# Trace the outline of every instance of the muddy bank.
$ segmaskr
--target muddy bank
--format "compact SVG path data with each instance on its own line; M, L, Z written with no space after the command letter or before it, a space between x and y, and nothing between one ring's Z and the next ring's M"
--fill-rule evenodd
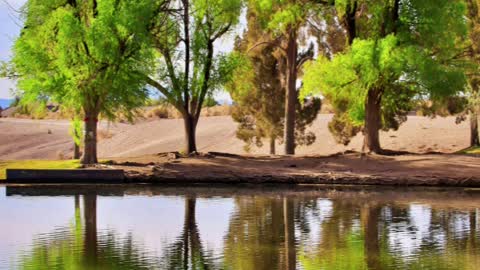
M105 167L125 170L126 182L164 184L173 183L180 184L207 183L238 184L244 183L253 184L321 184L407 186L437 186L480 187L480 158L471 156L448 154L439 154L388 156L364 156L357 153L340 154L329 156L282 157L258 156L244 156L216 153L210 153L194 157L182 158L166 154L161 154L132 158L120 158L114 159Z

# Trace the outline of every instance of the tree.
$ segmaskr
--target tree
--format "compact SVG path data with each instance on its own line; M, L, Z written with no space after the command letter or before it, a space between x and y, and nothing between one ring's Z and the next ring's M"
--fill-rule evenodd
M227 84L227 88L236 104L232 114L233 119L240 124L237 129L237 137L246 142L245 148L248 152L253 144L259 147L263 145L262 139L268 138L270 143L270 154L276 154L276 142L282 140L285 111L285 85L281 78L284 73L285 65L281 65L286 61L285 56L281 53L275 44L268 44L248 50L260 42L273 42L271 35L263 30L258 19L253 12L248 12L248 27L242 39L237 39L234 51L243 57L244 64L240 65L233 73L233 79ZM295 127L295 145L311 145L315 139L315 134L306 131L306 127L311 124L316 117L321 107L320 99L310 99L307 106L302 106L297 99L296 104L297 123ZM313 54L313 49L308 52Z
M201 111L206 98L226 80L228 71L227 59L222 55L215 55L214 48L214 43L227 33L238 21L242 4L241 0L183 0L174 2L168 7L169 12L166 20L157 20L151 31L154 41L154 47L163 58L157 72L156 77L149 77L147 72L146 79L150 85L156 88L181 114L184 120L186 145L184 150L188 154L197 151L195 134Z
M125 0L84 1L74 0L55 1L51 0L30 0L25 7L25 17L24 28L15 44L13 62L18 73L18 85L22 95L22 102L29 103L39 99L56 101L66 107L70 107L81 111L84 117L84 147L82 164L98 163L96 144L97 123L100 115L113 120L119 111L131 119L134 108L143 104L148 95L143 78L140 74L148 73L152 64L147 63L154 58L148 42L148 27L151 23L151 19L159 12L164 5L164 1L148 0L141 1Z
M307 18L319 11L318 7L327 3L326 1L290 0L268 0L256 1L250 0L250 7L255 11L258 17L262 19L275 36L274 41L261 42L253 46L255 47L267 44L276 44L282 54L284 54L286 61L283 63L285 72L282 78L286 85L285 102L285 121L284 134L285 154L290 155L295 154L295 136L296 114L296 106L298 98L297 85L298 73L302 65L307 59L311 58L311 54L303 54L299 53L300 28L308 22Z
M468 16L470 28L470 43L468 49L468 59L473 62L474 66L472 71L468 73L469 87L469 102L468 111L470 114L470 147L480 146L479 125L478 115L480 114L480 75L478 71L478 68L480 64L480 15L479 11L480 3L478 0L467 0L468 10Z
M404 120L415 99L428 99L435 100L454 95L465 88L465 79L461 57L462 51L460 42L466 35L466 22L457 18L464 17L465 9L463 1L435 0L405 0L383 1L345 0L335 2L335 6L345 25L351 45L345 52L338 54L331 60L321 56L314 62L308 65L304 79L305 86L302 95L322 93L335 107L335 116L330 125L338 141L347 144L352 137L362 130L364 134L364 152L385 153L380 146L379 129L397 129Z

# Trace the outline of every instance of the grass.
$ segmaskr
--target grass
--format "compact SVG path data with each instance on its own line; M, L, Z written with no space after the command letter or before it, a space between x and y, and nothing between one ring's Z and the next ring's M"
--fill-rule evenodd
M480 147L478 146L474 147L472 147L465 149L459 152L462 154L463 154L480 155Z
M22 160L20 161L0 161L0 181L6 179L6 168L13 169L74 169L80 167L80 162L77 160Z

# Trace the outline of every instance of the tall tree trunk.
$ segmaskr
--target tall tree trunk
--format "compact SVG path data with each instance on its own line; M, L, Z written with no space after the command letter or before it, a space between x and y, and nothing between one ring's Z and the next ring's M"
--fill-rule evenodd
M289 31L287 50L287 67L285 105L285 126L284 130L285 150L285 155L295 155L295 116L296 112L295 110L297 99L296 81L297 79L297 57L298 51L297 36L296 29L292 28Z
M364 140L363 151L367 153L381 153L382 151L380 144L379 136L379 132L381 124L380 112L381 108L381 104L382 92L377 89L372 89L368 91L365 109Z
M285 260L286 270L292 270L296 269L296 255L294 219L294 212L293 200L285 197L283 199L284 222L285 252Z
M197 123L191 115L187 114L183 116L183 117L185 129L185 154L190 154L194 152L197 152L196 141L196 123Z
M97 154L97 131L98 113L86 113L85 124L84 145L84 149L83 156L81 160L81 163L86 165L90 164L94 164L98 163Z
M479 128L478 121L478 115L475 111L470 114L470 126L471 136L470 145L471 147L480 146Z
M271 155L275 155L276 153L276 142L274 137L271 137L270 140L270 153Z

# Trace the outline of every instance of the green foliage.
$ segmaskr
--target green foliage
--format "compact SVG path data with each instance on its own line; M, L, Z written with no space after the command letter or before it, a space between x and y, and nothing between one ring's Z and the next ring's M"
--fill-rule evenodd
M298 1L286 0L249 0L249 6L252 10L259 18L262 26L277 34L286 34L292 29L297 29L305 23L308 15L317 11L316 8L315 1L302 0Z
M379 41L373 40L355 40L348 52L336 56L332 62L325 57L321 57L314 62L306 66L306 72L304 76L304 87L301 92L301 99L306 95L315 94L322 94L333 103L335 108L343 109L345 106L345 113L349 121L357 125L362 125L364 117L364 102L368 88L379 87L398 78L402 71L403 66L401 57L401 52L394 50L397 43L396 37L391 35Z
M158 89L167 99L173 105L182 113L185 109L185 103L193 113L199 113L207 96L211 96L214 90L218 90L229 76L230 66L229 58L222 54L214 54L214 48L213 43L227 33L231 28L237 24L242 4L241 0L218 0L214 1L195 0L182 3L181 9L188 7L191 12L190 16L178 15L174 13L168 15L164 21L159 20L152 31L156 49L163 59L157 66L156 81L151 80L150 84ZM186 52L184 47L188 42L190 59L185 58ZM186 23L189 23L188 39L183 31ZM186 77L185 70L187 64L189 68L189 73ZM188 97L188 101L184 98Z
M19 77L18 87L21 91L22 103L30 103L40 98L60 103L65 106L96 114L100 113L109 118L115 118L115 111L121 111L126 115L131 116L131 109L141 105L148 95L141 77L136 74L149 72L151 65L144 63L154 56L148 47L147 30L148 20L154 16L153 9L157 1L147 0L141 2L130 0L119 1L109 0L98 1L95 6L89 1L30 0L25 6L26 14L25 25L20 37L15 44L13 62Z
M380 93L381 105L381 125L383 129L398 128L401 122L406 120L406 114L412 107L413 102L419 99L437 100L456 94L465 88L465 77L463 71L463 62L456 56L461 52L463 39L466 33L466 22L460 19L465 13L464 2L459 0L423 1L409 0L399 1L398 15L395 9L395 1L374 1L368 4L364 1L358 1L339 1L335 3L341 14L347 13L347 8L357 7L355 20L357 35L352 44L346 51L337 55L331 61L325 57L320 57L305 68L304 85L300 97L315 94L320 94L326 97L334 107L335 113L334 121L330 124L330 128L339 142L346 143L363 127L365 116L365 105L367 93L374 90Z
M77 117L75 117L70 123L69 133L72 138L73 138L74 142L77 146L80 146L81 143L83 138L83 128L82 130L83 125L82 121Z
M207 96L205 100L204 107L213 107L219 105L219 103L211 96Z
M262 147L265 139L282 143L282 136L284 128L285 100L285 86L281 79L285 71L284 67L285 57L274 44L268 44L251 49L256 44L260 42L270 42L274 41L269 33L262 29L260 21L250 10L248 16L248 29L242 39L237 38L235 51L230 58L235 58L236 68L226 87L236 104L232 114L234 121L238 122L237 137L246 143L244 148L248 153L253 146ZM320 109L320 99L310 101L309 106L302 106L299 101L297 105L296 145L311 145L315 139L314 134L306 130L316 117Z

